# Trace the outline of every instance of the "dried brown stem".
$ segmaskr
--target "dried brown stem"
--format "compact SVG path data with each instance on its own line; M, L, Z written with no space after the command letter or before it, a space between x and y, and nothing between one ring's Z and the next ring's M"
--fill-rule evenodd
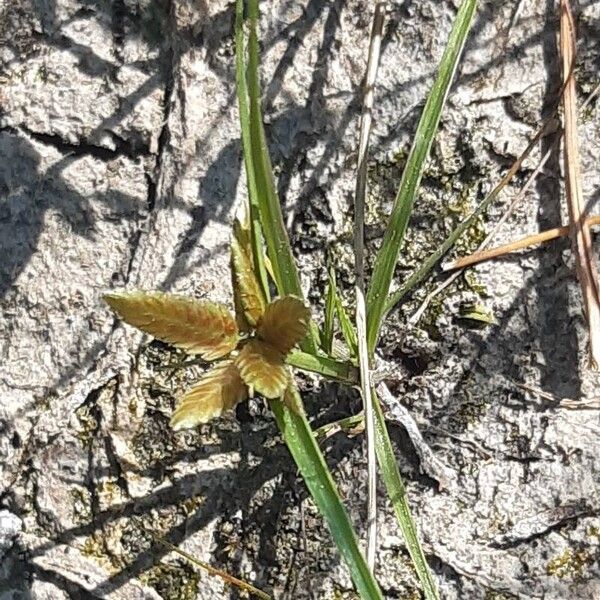
M535 234L526 236L518 240L484 251L475 253L456 260L443 266L443 271L449 271L464 268L484 261L503 256L518 250L537 245L568 235L571 230L570 226L563 226L554 228ZM600 225L600 216L592 216L585 219L585 225L588 231L590 226Z
M367 564L374 573L377 541L377 504L375 430L375 420L371 387L367 340L367 329L364 272L364 211L367 182L367 167L369 140L370 136L375 85L381 50L381 44L385 19L385 2L377 2L374 7L374 11L371 32L362 111L360 125L357 174L354 212L355 232L354 241L356 284L356 316L361 392L364 406L367 448L368 475L367 528Z
M508 219L520 201L524 198L526 193L535 181L537 176L541 171L553 152L558 141L556 141L543 157L524 185L516 195L505 210L503 215L476 250L478 254L484 251L491 242L494 237ZM450 276L433 290L425 299L419 308L409 320L409 324L414 325L420 320L431 300L454 282L460 275L462 271L458 270ZM442 265L442 270L449 270L444 263ZM451 269L459 268L452 264Z
M577 106L575 82L569 75L575 62L576 47L574 25L569 0L561 0L560 31L560 50L562 58L564 79L565 84L563 97L564 115L564 158L566 194L569 212L570 231L576 262L576 269L583 296L585 312L588 324L591 362L593 367L598 368L600 364L600 291L596 266L594 262L590 228L586 225L585 210L581 180L579 149L577 130Z

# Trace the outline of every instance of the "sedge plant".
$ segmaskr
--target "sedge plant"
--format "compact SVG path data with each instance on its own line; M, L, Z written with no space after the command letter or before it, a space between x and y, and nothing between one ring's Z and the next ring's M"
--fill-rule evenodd
M106 301L124 321L215 366L180 399L171 421L174 430L193 427L231 411L239 402L256 394L266 399L284 439L314 501L325 520L361 598L369 600L383 599L381 590L364 557L356 533L311 428L291 366L356 386L359 381L357 365L359 340L336 287L334 271L329 274L324 325L319 331L303 296L300 279L281 212L263 125L260 96L258 21L258 0L249 0L246 14L243 0L236 0L236 82L248 198L245 221L234 224L231 251L234 315L227 306L207 301L154 291L118 291L105 295ZM367 287L366 306L367 316L366 339L370 362L375 360L376 343L386 313L391 307L390 284L423 169L475 10L476 0L462 0L436 78L423 111L371 281ZM377 393L372 388L376 454L383 479L426 599L440 598L412 517ZM344 360L334 348L335 321L347 345Z

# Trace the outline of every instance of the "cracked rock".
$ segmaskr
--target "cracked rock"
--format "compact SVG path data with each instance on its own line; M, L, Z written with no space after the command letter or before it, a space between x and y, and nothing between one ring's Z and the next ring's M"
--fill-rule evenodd
M238 596L219 579L195 568L156 541L157 536L283 600L352 598L351 580L277 430L267 405L258 397L240 405L234 416L175 434L168 422L178 398L203 374L204 366L180 367L186 356L118 322L101 300L109 289L159 289L230 304L229 241L232 219L247 197L234 79L233 2L173 0L17 0L0 8L0 481L0 597L9 599L81 598L211 600ZM411 431L390 422L390 433L417 526L444 600L512 599L583 600L600 597L599 418L600 378L587 369L585 323L569 242L563 240L474 267L433 301L416 324L407 322L440 280L436 273L390 314L379 345L382 377ZM262 87L265 127L285 219L314 317L321 321L330 256L350 315L353 307L352 211L358 123L372 6L363 0L274 2L261 18ZM556 105L560 85L556 2L481 2L425 171L393 283L396 289L499 180ZM368 177L366 265L370 273L426 96L459 2L390 2L376 91ZM555 153L498 235L497 244L566 222L561 157ZM387 600L419 597L418 582L383 488L378 507L380 539L376 572ZM361 537L365 530L366 471L363 435L336 434L323 443L326 457ZM355 390L312 376L298 376L308 414L316 427L359 412L361 404ZM580 102L598 84L600 3L580 2L577 7L580 61L576 73ZM600 104L592 101L580 118L583 190L591 211L598 211ZM446 259L471 252L493 225L556 138L543 139L511 184ZM484 304L499 324L476 328L458 317L462 302Z

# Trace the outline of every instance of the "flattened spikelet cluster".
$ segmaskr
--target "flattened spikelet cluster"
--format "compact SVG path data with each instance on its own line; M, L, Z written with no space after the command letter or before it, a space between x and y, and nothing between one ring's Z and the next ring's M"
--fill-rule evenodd
M171 294L139 291L105 294L105 299L112 309L126 322L160 340L210 361L224 357L239 349L231 358L217 365L181 398L171 420L172 427L177 430L192 427L221 415L255 392L271 400L283 396L290 381L290 374L285 359L290 350L304 338L309 328L310 313L299 298L286 296L267 304L253 273L251 261L243 248L235 240L232 249L232 265L234 269L236 297L236 318L224 305ZM248 334L243 340L240 334L240 330Z

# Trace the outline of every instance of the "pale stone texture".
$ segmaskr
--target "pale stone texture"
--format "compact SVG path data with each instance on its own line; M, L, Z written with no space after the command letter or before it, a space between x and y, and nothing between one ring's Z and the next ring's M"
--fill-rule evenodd
M170 290L230 303L227 245L232 217L245 196L234 83L233 4L224 2L21 0L0 6L0 307L0 504L0 598L234 598L237 593L164 549L152 536L163 536L190 553L283 598L350 598L351 582L263 403L253 400L230 418L176 436L167 425L176 397L202 372L198 367L163 369L182 356L118 323L101 302L102 291L121 287ZM424 472L402 428L390 428L414 513L444 599L599 598L599 403L577 411L518 387L521 382L559 398L598 401L598 377L586 370L586 331L568 241L476 267L476 284L450 288L412 330L403 325L433 285L429 283L392 316L381 340L381 355L399 374L387 383L415 418L428 443L453 476L446 490ZM351 210L358 115L372 5L361 0L321 2L266 4L262 28L264 106L268 137L287 222L315 315L322 314L327 249L333 254L342 288L351 284ZM557 11L553 1L482 2L432 152L397 275L404 277L499 179L555 105L558 86ZM372 256L383 230L417 120L459 2L404 2L390 4L376 97L367 235ZM498 237L501 242L560 223L566 217L559 158L553 158ZM382 489L378 575L386 598L418 597L416 578ZM362 439L337 435L324 448L361 532L366 493ZM580 37L579 92L588 94L599 79L600 3L584 2L577 10ZM314 378L302 378L308 410L318 425L359 410L355 394ZM597 212L600 112L593 102L580 122L584 193ZM509 191L478 226L488 231L553 140L537 147ZM457 317L461 303L474 300L492 310L500 325L476 330ZM473 249L474 239L459 246L460 254ZM520 16L508 30L518 3Z

